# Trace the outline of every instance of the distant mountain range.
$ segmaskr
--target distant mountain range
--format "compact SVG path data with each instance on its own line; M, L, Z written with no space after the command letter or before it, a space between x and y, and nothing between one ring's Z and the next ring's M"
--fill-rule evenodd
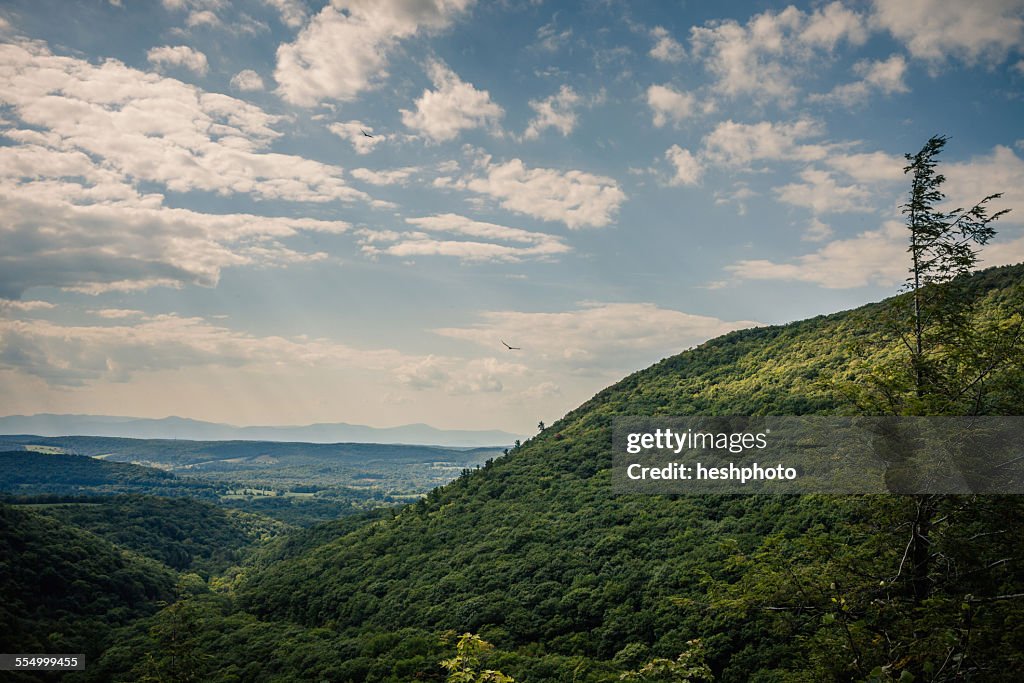
M370 443L432 445L454 447L502 446L511 444L521 436L498 430L443 430L424 424L412 424L386 428L381 428L343 423L320 423L303 426L253 426L243 427L176 417L158 419L88 415L37 414L29 416L0 416L0 434L29 434L43 436L103 436L148 439L299 441L315 443Z

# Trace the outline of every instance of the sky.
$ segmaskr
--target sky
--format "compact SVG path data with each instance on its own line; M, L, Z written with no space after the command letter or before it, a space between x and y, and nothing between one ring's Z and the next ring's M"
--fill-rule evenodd
M950 136L940 163L951 208L1003 191L997 238L981 252L983 266L1024 262L1024 0L872 0L791 5L767 2L592 2L432 0L5 0L0 5L0 414L81 413L157 417L172 415L243 425L344 422L383 426L422 422L443 428L497 428L528 435L635 370L732 330L848 309L896 293L907 276L904 153L918 151L932 134Z

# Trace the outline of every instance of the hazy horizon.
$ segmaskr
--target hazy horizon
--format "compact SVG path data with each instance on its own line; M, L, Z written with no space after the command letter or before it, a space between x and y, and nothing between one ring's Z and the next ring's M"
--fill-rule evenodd
M322 444L336 444L343 443L425 445L465 448L511 446L515 441L529 437L527 433L512 433L494 429L440 429L424 423L375 426L341 422L298 425L236 425L203 421L179 416L148 418L126 416L44 414L0 416L0 436L12 439L25 437L58 438L98 437L152 440L181 440L205 442L276 442Z
M0 419L6 418L51 416L64 417L91 417L115 419L140 420L169 420L174 419L189 420L242 428L249 427L304 427L320 425L341 424L378 429L385 429L412 426L425 426L437 428L427 423L398 423L373 425L348 422L341 420L329 422L281 423L251 423L243 424L227 422L215 422L185 415L171 414L152 416L84 413L59 413L41 412L29 414L16 413L0 415ZM461 428L446 428L450 430L463 429ZM477 430L477 428L472 428L468 430Z

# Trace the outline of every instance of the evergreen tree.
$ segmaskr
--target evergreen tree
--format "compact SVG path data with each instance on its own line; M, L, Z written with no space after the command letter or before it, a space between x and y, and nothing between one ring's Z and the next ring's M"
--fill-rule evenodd
M947 136L932 136L917 154L906 154L907 165L903 171L912 175L908 201L901 207L910 235L909 253L911 257L910 275L906 284L911 294L911 321L901 332L901 339L910 351L910 368L912 372L914 396L925 404L919 408L936 407L936 399L951 399L950 390L962 385L943 372L948 369L950 356L966 346L973 346L977 331L969 299L955 285L958 278L970 274L979 262L979 247L988 243L996 234L992 223L1010 210L1005 208L989 216L988 204L1003 195L999 192L988 195L968 209L958 208L947 212L938 207L947 198L941 187L947 178L936 170L937 158L948 140ZM976 374L981 371L991 372L988 368L974 368Z
M1020 286L997 302L988 301L969 290L968 276L979 265L979 249L995 236L994 222L1010 210L1005 209L989 214L990 203L1002 193L989 194L968 209L958 208L948 211L940 207L947 197L942 188L947 178L937 171L938 158L949 138L935 135L915 154L906 154L907 165L903 171L912 176L907 202L901 207L909 234L910 265L903 296L894 299L886 315L889 337L879 346L860 350L868 370L852 384L841 388L861 413L875 415L970 415L994 412L987 402L990 378L1011 365L1021 363L1024 338L1024 292ZM978 315L983 302L1000 314Z

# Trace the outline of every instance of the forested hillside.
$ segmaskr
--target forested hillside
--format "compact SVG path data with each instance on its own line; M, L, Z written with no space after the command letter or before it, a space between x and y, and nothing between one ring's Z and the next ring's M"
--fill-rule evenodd
M92 499L85 503L38 505L34 510L59 519L71 525L84 529L117 545L158 561L176 571L197 573L205 577L222 573L225 569L242 561L251 546L284 534L293 527L263 516L220 507L199 500L132 495Z
M287 532L291 527L266 517L222 508L188 497L164 498L149 495L89 496L76 503L0 504L0 643L4 652L39 653L84 653L90 667L106 649L118 643L115 630L154 613L183 596L207 591L207 582L246 560L256 550ZM22 673L15 680L59 680L59 675Z
M639 372L610 387L521 447L401 510L319 530L264 557L235 576L235 590L228 596L199 595L178 606L194 615L190 651L212 663L200 673L207 680L258 680L269 671L288 680L445 680L438 660L454 652L449 632L475 632L495 645L487 663L520 681L611 681L638 672L655 658L709 663L717 681L784 680L1015 680L1024 662L1024 502L1014 497L939 497L926 576L911 576L906 555L918 498L907 496L616 496L610 491L611 420L614 415L693 414L827 414L853 411L845 393L859 372L894 351L883 339L882 304L792 324L732 333ZM969 291L987 314L1013 323L1021 311L1006 307L1020 291L1024 267L989 270L970 279ZM1021 415L1021 368L1017 363L990 377L985 412ZM130 652L163 652L168 644L157 635L163 614L125 633ZM122 655L104 658L99 675L128 680L140 670Z
M26 495L37 496L44 494L60 496L93 495L119 493L136 493L167 496L186 496L207 500L216 500L225 489L225 485L210 484L192 479L182 479L169 472L127 463L105 461L83 456L60 453L41 453L28 451L0 451L0 492L12 495Z
M52 516L31 510L0 504L0 607L0 633L5 652L38 653L84 653L92 660L110 644L108 639L113 628L157 611L160 601L174 600L175 575L172 570L140 554L126 552L111 542Z

